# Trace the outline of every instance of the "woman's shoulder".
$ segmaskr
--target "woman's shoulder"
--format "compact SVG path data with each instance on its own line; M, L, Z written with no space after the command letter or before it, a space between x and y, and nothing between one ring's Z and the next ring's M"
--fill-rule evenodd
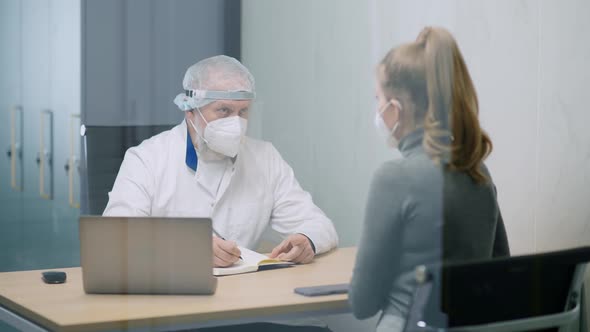
M442 186L443 173L442 168L430 159L426 157L422 158L417 158L407 159L405 158L392 160L382 163L374 174L373 181L373 186L383 186L392 190L409 193L414 192L421 192L428 191L437 186Z
M394 180L400 177L403 177L401 173L405 173L407 168L403 159L393 159L395 160L390 160L382 163L376 170L374 174L374 178L384 180Z
M421 172L421 167L416 167L415 162L402 158L387 161L381 164L374 173L373 182L378 182L386 184L390 184L401 185L410 181L418 175L416 174Z
M416 176L420 177L430 175L428 174L440 173L440 167L425 154L422 156L411 158L400 158L387 161L380 165L376 172L376 176L387 178L408 177L408 176L412 177Z

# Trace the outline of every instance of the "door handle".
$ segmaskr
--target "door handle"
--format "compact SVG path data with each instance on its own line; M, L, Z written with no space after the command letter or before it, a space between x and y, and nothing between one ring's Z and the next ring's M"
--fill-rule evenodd
M42 110L41 115L40 142L40 150L37 154L36 161L39 166L40 177L39 178L39 193L42 198L50 200L53 198L53 180L52 163L53 141L53 112L50 110ZM48 127L49 131L46 131L46 127Z
M22 178L23 174L22 169L22 151L21 147L22 137L22 126L23 110L21 106L13 106L10 111L11 134L10 137L10 148L7 154L11 161L11 188L15 191L19 192L23 191Z
M80 127L80 114L72 114L70 118L70 156L64 168L68 174L69 184L69 203L72 208L80 208L80 202L76 199L75 190L75 179L74 177L77 170L79 175L79 159L76 153L76 148L75 139L79 137L77 133Z

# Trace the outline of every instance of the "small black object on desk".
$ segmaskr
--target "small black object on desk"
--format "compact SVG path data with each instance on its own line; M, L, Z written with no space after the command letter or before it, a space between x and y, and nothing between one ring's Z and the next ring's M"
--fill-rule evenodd
M310 297L317 296L331 295L340 294L344 294L348 293L349 289L349 284L331 284L329 285L324 285L305 287L299 287L294 289L294 292L301 295Z
M65 272L59 271L45 271L47 272L42 272L42 278L45 283L52 284L60 284L65 282L67 277Z

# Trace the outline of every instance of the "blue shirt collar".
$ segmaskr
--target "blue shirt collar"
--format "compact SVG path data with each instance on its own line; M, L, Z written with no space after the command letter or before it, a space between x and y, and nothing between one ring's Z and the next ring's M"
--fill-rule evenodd
M194 171L196 172L197 168L198 161L198 157L194 146L193 145L190 134L188 128L187 129L187 137L186 154L185 161L186 165Z

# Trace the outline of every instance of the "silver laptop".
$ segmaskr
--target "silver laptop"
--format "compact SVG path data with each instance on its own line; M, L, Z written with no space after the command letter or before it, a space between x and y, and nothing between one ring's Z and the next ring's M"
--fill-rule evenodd
M214 294L218 281L212 274L213 263L212 252L212 232L211 219L203 218L117 217L81 216L79 225L82 273L85 293L146 294Z

